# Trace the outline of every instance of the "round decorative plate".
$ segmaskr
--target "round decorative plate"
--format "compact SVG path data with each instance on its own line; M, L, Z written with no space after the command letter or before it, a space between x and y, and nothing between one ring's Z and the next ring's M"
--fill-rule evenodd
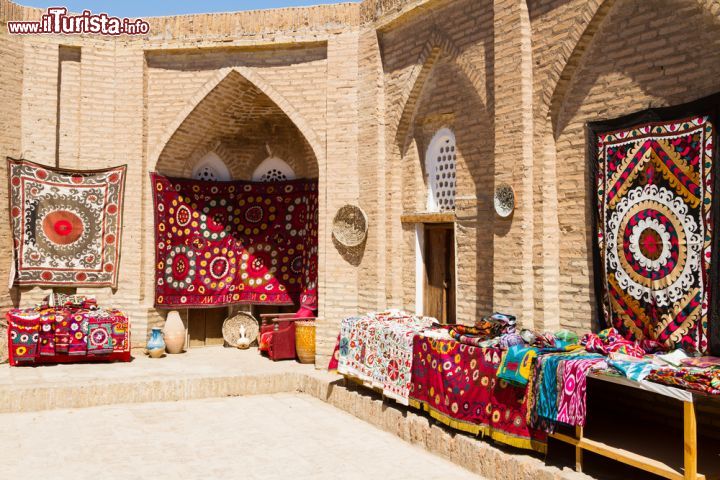
M244 327L245 332L245 336L251 344L257 340L259 332L259 328L257 320L248 312L238 312L237 314L225 320L222 327L222 332L225 342L234 347L238 347L238 341L240 338L241 327Z
M495 190L494 197L494 205L496 213L501 217L505 218L511 215L515 207L515 197L513 188L509 185L504 183L499 185Z
M367 214L358 206L347 204L340 208L334 217L332 231L333 236L343 245L347 247L356 247L362 244L367 236L368 226Z

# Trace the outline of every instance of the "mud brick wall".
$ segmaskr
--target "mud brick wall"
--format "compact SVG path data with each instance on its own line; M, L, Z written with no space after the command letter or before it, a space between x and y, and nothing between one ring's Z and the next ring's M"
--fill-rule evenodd
M42 11L0 1L0 158L8 155L73 168L129 165L119 289L80 289L129 312L133 322L133 345L143 347L148 327L163 322L163 313L153 309L154 276L153 223L148 171L156 170L175 175L189 175L198 160L211 151L221 157L235 178L248 178L266 155L266 145L303 176L320 178L320 300L317 365L325 365L342 317L392 306L415 310L415 226L401 223L401 214L423 212L427 193L423 168L428 143L439 128L451 128L457 139L456 254L458 322L467 323L494 310L517 314L523 326L545 329L564 327L584 332L592 326L595 315L584 123L616 117L649 107L682 103L720 90L720 2L712 0L366 0L360 3L277 10L154 18L147 37L8 36L6 21L38 18ZM346 203L361 205L369 217L368 239L360 248L346 250L332 238L331 227L336 210ZM508 183L516 190L516 212L506 220L494 215L491 193L499 183ZM47 293L47 289L0 289L0 308L34 304ZM0 256L9 260L11 241L7 228L0 230ZM0 206L8 200L4 169L0 179ZM8 261L0 263L0 283L5 284L10 270ZM0 208L0 222L7 222L7 208Z

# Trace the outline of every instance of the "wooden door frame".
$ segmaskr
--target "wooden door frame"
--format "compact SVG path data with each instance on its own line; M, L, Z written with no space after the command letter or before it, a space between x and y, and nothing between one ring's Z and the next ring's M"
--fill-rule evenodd
M425 314L424 309L425 281L426 283L427 273L425 265L425 235L427 229L440 228L452 230L453 240L453 250L454 262L453 269L454 289L455 293L453 301L453 309L457 320L457 310L458 260L457 229L456 222L430 222L422 223L415 223L415 313L420 316Z

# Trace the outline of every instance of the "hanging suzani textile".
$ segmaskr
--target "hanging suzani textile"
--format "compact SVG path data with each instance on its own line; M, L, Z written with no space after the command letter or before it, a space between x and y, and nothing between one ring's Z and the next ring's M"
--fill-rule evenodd
M590 139L595 142L595 181L597 197L595 253L596 291L607 324L617 329L624 337L635 340L652 339L668 347L678 346L690 351L707 352L711 294L710 272L713 253L713 191L715 155L715 127L712 114L661 121L648 121L600 132L597 124L590 124Z
M317 231L318 225L317 180L300 180L272 183L255 183L243 181L217 182L173 178L151 173L155 211L156 264L156 306L160 308L183 307L208 307L244 303L273 304L300 304L315 310L317 304Z
M50 167L27 161L8 158L10 215L14 244L16 275L13 282L17 285L74 286L117 287L122 223L122 215L126 165L100 170L69 170Z

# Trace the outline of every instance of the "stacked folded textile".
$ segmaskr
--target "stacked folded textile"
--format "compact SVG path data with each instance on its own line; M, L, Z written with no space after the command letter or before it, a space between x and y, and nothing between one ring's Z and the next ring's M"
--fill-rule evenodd
M7 313L10 336L10 365L34 363L50 363L68 361L72 358L76 360L91 357L102 359L118 354L118 359L129 360L130 356L129 324L126 316L120 310L99 308L94 299L77 296L64 296L53 294L37 307L28 309L14 309Z

